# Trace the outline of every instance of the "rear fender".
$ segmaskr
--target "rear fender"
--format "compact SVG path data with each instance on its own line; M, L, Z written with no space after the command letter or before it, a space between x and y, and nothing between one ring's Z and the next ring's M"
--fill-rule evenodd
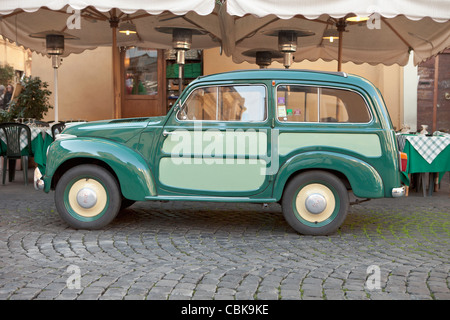
M290 177L303 170L316 169L320 169L339 172L345 176L348 180L355 196L365 198L377 198L384 197L384 189L382 179L377 171L369 164L359 159L352 156L323 151L321 152L306 152L295 156L286 161L280 169L275 181L274 188L274 196L277 200L281 199L285 185Z

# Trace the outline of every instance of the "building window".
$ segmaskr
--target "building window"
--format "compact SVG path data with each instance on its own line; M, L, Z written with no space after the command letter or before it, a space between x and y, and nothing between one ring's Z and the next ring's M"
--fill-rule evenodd
M156 95L158 92L158 55L157 50L153 50L136 47L126 49L125 58L125 94L130 95Z

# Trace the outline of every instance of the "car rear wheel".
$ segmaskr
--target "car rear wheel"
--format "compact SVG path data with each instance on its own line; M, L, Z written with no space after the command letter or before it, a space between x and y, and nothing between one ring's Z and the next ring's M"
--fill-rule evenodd
M349 203L348 193L346 188L339 178L328 172L315 170L303 173L295 177L290 181L285 190L282 201L283 214L286 220L291 227L301 234L314 235L326 235L335 232L342 224L347 214Z
M103 227L110 223L116 216L120 209L121 203L121 194L116 180L110 172L100 166L88 164L77 166L69 170L62 176L57 185L55 191L55 202L58 212L63 220L76 229L98 229Z

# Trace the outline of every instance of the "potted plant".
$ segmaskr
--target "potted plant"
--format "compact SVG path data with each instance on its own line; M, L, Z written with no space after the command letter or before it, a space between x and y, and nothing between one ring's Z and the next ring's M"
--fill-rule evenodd
M8 107L4 110L0 110L0 122L7 122L12 121L17 118L30 118L38 120L41 120L48 111L52 107L49 102L49 98L52 92L46 88L48 88L48 83L43 81L38 77L29 76L22 79L20 83L21 91L10 103Z
M6 84L13 80L14 76L14 68L11 66L7 64L3 66L0 66L0 84L6 86Z

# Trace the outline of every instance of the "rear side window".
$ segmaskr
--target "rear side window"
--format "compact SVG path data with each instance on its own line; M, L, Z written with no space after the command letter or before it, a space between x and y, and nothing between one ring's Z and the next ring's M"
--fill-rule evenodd
M197 88L192 92L183 105L177 115L177 120L229 121L250 122L255 122L264 121L267 117L267 97L265 85L234 85L232 86L217 86Z
M366 123L370 121L371 116L365 101L362 96L355 92L349 90L295 85L282 85L277 87L277 117L280 122L318 122L341 123Z

